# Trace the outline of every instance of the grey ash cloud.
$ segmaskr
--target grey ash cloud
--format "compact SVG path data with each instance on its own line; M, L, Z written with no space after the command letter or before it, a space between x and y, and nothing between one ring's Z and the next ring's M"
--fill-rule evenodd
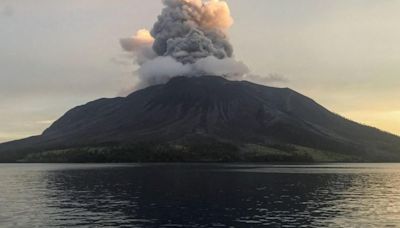
M139 83L135 88L140 88L151 85L163 83L176 76L188 76L217 75L229 78L241 78L250 72L248 67L242 62L234 58L233 47L229 41L227 34L228 29L232 26L233 22L227 2L219 0L163 0L164 7L156 22L151 30L141 29L133 37L120 39L120 44L123 50L133 54L135 64L139 65L139 69L135 72L139 79Z
M204 2L200 1L174 0L164 0L165 7L150 33L155 39L153 46L154 51L160 56L171 56L178 61L184 63L193 63L202 58L213 56L219 59L232 57L233 53L233 48L229 41L225 32L233 23L229 8L226 2L220 1L208 1Z

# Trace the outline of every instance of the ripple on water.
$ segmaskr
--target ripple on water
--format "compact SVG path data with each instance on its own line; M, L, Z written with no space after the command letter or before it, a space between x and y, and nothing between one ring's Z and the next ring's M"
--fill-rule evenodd
M0 165L0 227L88 226L109 227L133 226L140 227L256 227L260 226L277 227L400 227L400 164L341 164L305 166L231 165L166 165L160 164L150 165L37 165Z

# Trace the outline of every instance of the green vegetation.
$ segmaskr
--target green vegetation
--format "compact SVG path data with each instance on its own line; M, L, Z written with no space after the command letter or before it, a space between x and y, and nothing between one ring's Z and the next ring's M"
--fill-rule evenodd
M309 155L314 161L321 162L363 162L360 157L358 157L341 153L337 153L328 151L323 151L305 147L297 146L296 147L297 151L300 153L305 153Z
M143 143L138 144L96 147L85 147L61 150L50 151L30 154L19 161L24 162L76 163L94 162L98 163L107 162L114 163L145 162L211 162L234 161L238 160L238 152L236 147L230 144L219 143L182 145Z
M291 147L284 145L272 145L268 146L252 144L247 144L242 149L242 153L245 159L252 162L313 162L313 159L305 153L298 153L295 147Z
M345 162L356 161L356 158L348 155L318 150L310 148L292 145L286 144L275 144L267 146L263 145L247 144L243 150L245 155L247 159L246 160L258 162L262 161L267 162Z
M196 144L167 144L145 143L126 145L120 145L92 147L82 147L69 149L57 150L28 154L24 158L19 160L19 162L58 163L115 163L146 162L329 162L354 161L356 158L347 155L323 151L316 150L304 147L282 144L265 145L249 144L239 147L229 143L213 142L208 143Z

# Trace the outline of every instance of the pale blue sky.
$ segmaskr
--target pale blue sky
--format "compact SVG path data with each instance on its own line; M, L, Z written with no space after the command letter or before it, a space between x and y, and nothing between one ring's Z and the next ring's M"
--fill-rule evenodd
M400 134L400 76L400 1L388 0L338 0L332 1L312 0L228 0L235 22L230 32L231 40L235 48L236 58L245 62L255 74L264 75L278 73L286 76L290 81L276 86L288 86L313 98L333 111L358 121L372 125ZM130 36L138 29L151 28L162 6L160 0L0 0L0 142L41 133L51 122L73 107L101 97L114 97L135 81L131 72L136 68L124 59L118 43L119 38Z

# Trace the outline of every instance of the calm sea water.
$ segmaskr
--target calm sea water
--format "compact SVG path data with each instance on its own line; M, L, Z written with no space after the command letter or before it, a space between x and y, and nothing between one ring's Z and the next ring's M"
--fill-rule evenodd
M0 164L0 227L66 227L70 226L93 227L271 227L400 227L400 164L334 164L290 166L217 164L213 165L188 164L118 165L78 165L64 164L56 165L34 164Z

